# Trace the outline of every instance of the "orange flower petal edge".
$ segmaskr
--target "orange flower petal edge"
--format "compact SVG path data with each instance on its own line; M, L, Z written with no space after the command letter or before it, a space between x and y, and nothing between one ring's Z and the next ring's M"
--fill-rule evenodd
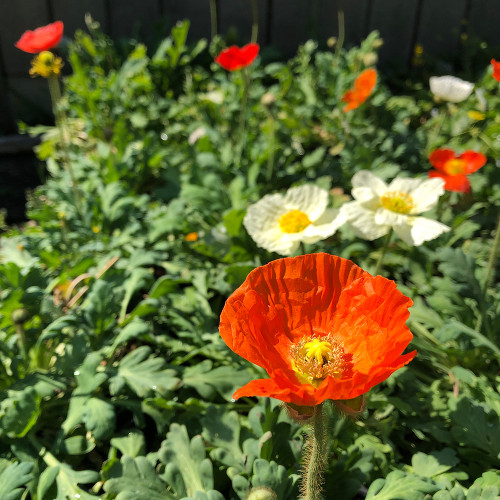
M250 43L240 48L236 46L232 46L224 50L215 58L215 62L217 63L225 69L229 71L236 71L252 64L259 52L260 46L256 43Z
M59 44L63 35L64 26L62 21L58 21L38 28L32 31L30 30L25 31L19 40L15 44L16 47L25 52L30 53L39 53L55 47Z
M234 392L235 399L245 396L267 396L300 406L315 406L326 400L352 400L364 394L414 358L416 351L402 355L413 337L406 324L412 301L397 290L395 282L379 276L373 277L349 260L323 253L317 253L275 260L250 272L243 284L228 298L221 314L219 330L224 341L233 351L249 361L265 369L270 378L252 381Z
M492 75L495 80L500 81L500 61L496 61L495 59L491 59L491 63L493 67L493 71Z
M487 159L484 154L469 150L457 156L453 150L444 148L440 148L433 151L429 156L429 160L431 164L437 171L429 171L429 177L439 177L445 180L444 188L448 191L461 192L465 193L470 191L470 183L466 176L476 171L486 164Z
M347 104L343 109L343 113L358 108L370 96L376 84L377 78L377 74L376 69L370 68L363 71L355 80L353 88L345 92L341 100Z

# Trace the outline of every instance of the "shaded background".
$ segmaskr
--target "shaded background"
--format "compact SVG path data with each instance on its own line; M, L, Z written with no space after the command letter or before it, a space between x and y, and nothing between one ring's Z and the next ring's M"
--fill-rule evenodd
M425 54L440 62L437 67L441 74L472 71L474 62L484 69L490 60L477 60L477 54L494 55L500 60L500 0L257 0L259 16L259 43L264 47L273 47L275 53L284 59L294 54L299 44L312 37L324 45L329 36L339 36L338 11L343 10L345 17L345 46L357 45L371 31L378 30L384 41L378 66L388 72L404 72L411 68L416 46L420 46ZM41 78L30 78L28 73L32 56L15 48L14 44L26 29L32 29L60 19L65 23L65 37L72 38L76 29L85 29L84 17L87 12L101 24L101 29L114 39L135 38L153 47L170 33L171 28L179 19L190 19L190 39L210 38L210 0L0 0L0 18L2 22L0 33L0 197L0 207L13 204L6 198L13 196L24 206L24 190L9 189L27 176L15 171L16 166L31 161L29 152L33 142L12 137L17 131L17 122L22 121L31 125L52 122L47 82ZM249 42L252 22L251 0L216 0L218 32L241 44ZM36 167L26 182L37 185ZM9 207L10 222L14 221Z

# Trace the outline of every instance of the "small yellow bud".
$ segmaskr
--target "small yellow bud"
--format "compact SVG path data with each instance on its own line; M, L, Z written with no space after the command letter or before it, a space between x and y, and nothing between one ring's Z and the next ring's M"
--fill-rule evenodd
M60 74L63 63L62 59L49 51L43 51L35 56L31 62L32 67L28 73L33 77L38 75L47 78L56 77Z

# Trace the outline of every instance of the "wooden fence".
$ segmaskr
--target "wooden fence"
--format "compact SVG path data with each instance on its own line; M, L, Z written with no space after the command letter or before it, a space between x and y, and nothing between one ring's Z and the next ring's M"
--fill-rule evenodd
M500 0L257 0L259 16L259 42L263 45L273 44L286 56L293 54L300 43L311 37L323 41L338 34L338 10L345 13L345 44L359 43L371 30L378 29L385 42L380 54L380 66L402 66L409 64L415 45L420 43L425 51L441 57L455 57L460 49L460 40L467 36L477 36L489 44L500 45ZM134 37L144 41L165 36L177 20L188 18L191 22L190 38L210 37L210 0L0 0L0 18L2 22L0 35L0 135L15 132L17 120L36 121L41 116L50 116L48 93L45 80L28 78L31 56L16 49L13 45L23 32L59 19L65 23L65 36L72 37L75 29L84 28L84 15L88 12L100 23L103 30L113 38ZM216 0L218 28L219 33L237 32L239 41L243 43L250 39L252 12L250 0Z

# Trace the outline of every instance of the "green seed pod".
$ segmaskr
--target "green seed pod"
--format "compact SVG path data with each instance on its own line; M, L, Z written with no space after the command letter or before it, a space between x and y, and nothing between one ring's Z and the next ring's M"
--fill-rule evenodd
M30 314L26 309L22 308L18 309L17 309L12 312L11 318L14 324L23 324L30 319Z
M261 486L262 487L258 487L252 488L246 500L277 500L277 494L272 490L270 488Z

